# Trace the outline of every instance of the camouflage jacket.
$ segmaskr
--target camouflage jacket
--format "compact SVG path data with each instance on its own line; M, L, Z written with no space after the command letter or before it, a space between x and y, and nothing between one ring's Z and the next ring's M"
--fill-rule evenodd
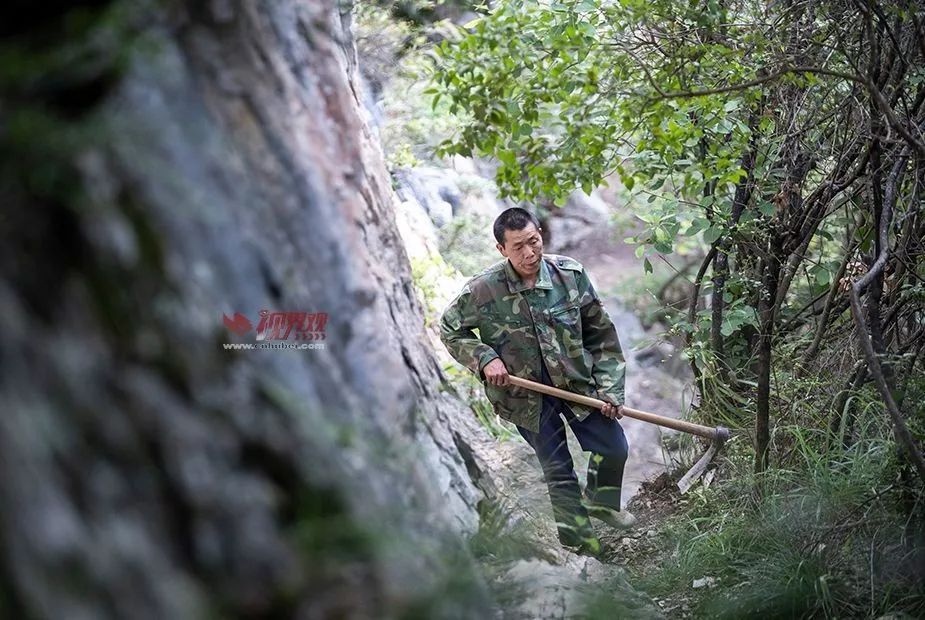
M484 381L480 370L491 360L500 357L511 374L541 382L541 364L544 360L551 379L556 387L620 403L624 402L625 365L616 330L581 264L572 258L545 254L533 289L528 288L507 259L495 264L469 280L455 300L444 311L440 321L441 339L454 358L482 378L487 396L497 414L519 426L538 432L542 395L532 391L512 386L496 387ZM579 404L569 404L577 418L584 419L592 410Z

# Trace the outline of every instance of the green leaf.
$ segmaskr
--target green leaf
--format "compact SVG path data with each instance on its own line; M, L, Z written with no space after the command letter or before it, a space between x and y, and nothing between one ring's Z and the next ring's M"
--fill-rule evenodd
M651 262L647 259L649 258L644 258L643 261L643 265L645 273L650 274L653 272L653 268Z
M824 266L818 265L809 270L814 277L818 285L828 285L831 278L831 274Z
M709 219L701 218L695 218L685 233L689 235L694 235L701 231L706 230L710 225Z
M721 235L723 231L721 227L715 225L711 225L704 233L704 241L709 244L713 244Z
M658 252L665 255L673 253L673 248L672 244L668 241L657 241L653 246Z

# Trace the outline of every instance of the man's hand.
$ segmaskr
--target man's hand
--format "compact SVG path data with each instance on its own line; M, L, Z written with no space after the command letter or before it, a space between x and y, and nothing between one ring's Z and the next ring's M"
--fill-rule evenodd
M496 386L506 386L510 384L508 372L503 362L500 358L495 358L483 367L482 371L487 382Z
M605 402L600 412L606 417L613 419L622 419L623 415L622 411L623 405L618 403L614 403L611 397L604 395L599 395Z

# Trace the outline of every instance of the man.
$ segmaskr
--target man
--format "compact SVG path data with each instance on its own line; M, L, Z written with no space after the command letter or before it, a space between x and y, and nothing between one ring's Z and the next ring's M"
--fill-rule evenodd
M543 468L561 544L594 555L601 549L587 518L592 515L615 527L629 527L636 519L620 508L620 492L628 447L619 420L624 399L624 361L616 330L581 264L572 258L544 254L539 220L522 208L510 208L501 213L493 224L497 247L504 259L472 278L444 312L441 321L441 339L453 357L479 376L497 415L514 423L535 452ZM599 411L510 385L508 373L604 400L607 404ZM562 415L570 425L584 450L591 452L586 495L583 499L567 444Z

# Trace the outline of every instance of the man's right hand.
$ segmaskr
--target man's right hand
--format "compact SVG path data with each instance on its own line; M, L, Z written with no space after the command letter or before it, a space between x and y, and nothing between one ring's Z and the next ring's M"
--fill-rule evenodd
M504 363L500 358L495 358L484 366L482 371L487 382L496 386L506 386L510 384L508 372Z

